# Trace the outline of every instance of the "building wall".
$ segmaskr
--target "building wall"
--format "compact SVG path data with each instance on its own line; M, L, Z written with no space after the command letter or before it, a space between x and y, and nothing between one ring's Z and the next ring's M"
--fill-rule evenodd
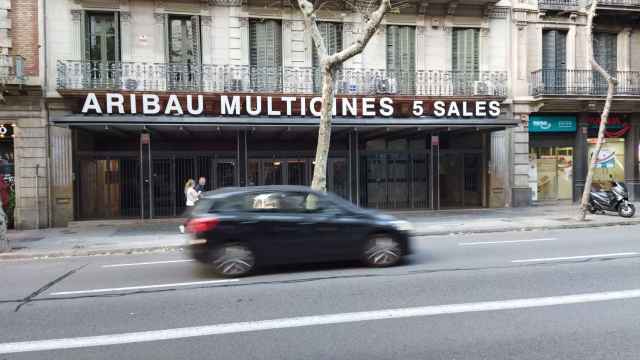
M11 0L11 7L10 18L12 26L11 31L12 46L10 53L14 55L22 55L25 59L25 74L29 76L37 76L39 71L39 49L38 26L38 0Z

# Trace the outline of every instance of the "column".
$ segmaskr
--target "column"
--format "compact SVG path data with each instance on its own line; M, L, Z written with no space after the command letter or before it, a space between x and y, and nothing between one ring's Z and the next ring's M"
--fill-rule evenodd
M213 64L213 58L214 48L212 32L212 16L200 16L201 32L201 40L202 58L203 64L207 65L209 64Z
M529 152L528 115L528 114L514 115L522 119L521 123L516 127L510 129L512 142L512 154L513 170L512 179L513 179L511 191L511 206L516 207L529 206L531 203L531 191L529 187L529 160L528 156Z
M431 203L431 209L436 210L440 210L440 195L439 172L439 134L433 134L430 138L430 164L431 162L430 171L431 181L430 192L429 196Z
M632 128L625 136L625 183L629 191L630 200L635 201L640 200L640 182L639 159L640 129L640 113L633 113L630 120Z
M84 46L83 42L83 38L82 19L83 11L79 9L71 10L72 25L71 38L71 60L82 60L82 53Z
M574 202L579 202L581 198L584 189L586 177L588 169L588 149L587 145L588 131L588 125L587 121L588 115L587 113L578 113L576 139L574 150L574 166L573 170L574 182L574 191L573 198Z
M236 152L237 160L237 164L238 164L236 173L238 185L242 187L247 186L247 168L248 164L247 151L247 130L239 130L237 133L237 154Z
M131 23L131 12L120 12L119 16L120 18L120 30L121 52L120 60L123 62L130 62L134 61L135 54L134 56L133 37L133 33Z
M359 147L359 134L356 128L349 132L348 140L349 144L349 188L350 200L355 204L359 206L360 204L360 170Z

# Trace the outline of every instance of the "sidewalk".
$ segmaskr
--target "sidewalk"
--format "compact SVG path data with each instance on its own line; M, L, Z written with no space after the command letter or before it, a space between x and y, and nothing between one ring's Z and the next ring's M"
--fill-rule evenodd
M20 231L11 231L9 235L12 252L0 254L0 260L28 258L100 255L166 251L183 248L188 239L187 235L180 234L178 230L181 219L165 219L142 223L138 220L120 221L78 222L67 228ZM476 209L429 211L389 211L388 213L409 221L413 224L416 235L424 236L469 233L479 233L595 227L640 224L640 214L630 220L614 215L589 215L587 222L574 221L576 205L547 205L523 208Z

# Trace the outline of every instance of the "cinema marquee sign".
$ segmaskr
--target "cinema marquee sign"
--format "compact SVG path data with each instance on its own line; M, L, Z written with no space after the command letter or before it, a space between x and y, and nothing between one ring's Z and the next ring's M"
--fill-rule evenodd
M208 116L285 116L320 117L321 97L287 96L237 95L167 94L169 95L107 93L100 95L88 93L82 103L80 113L87 114L127 115ZM499 101L477 100L441 100L419 99L411 97L337 97L333 105L333 115L339 117L420 117L425 116L459 118L495 118L500 115L501 105Z

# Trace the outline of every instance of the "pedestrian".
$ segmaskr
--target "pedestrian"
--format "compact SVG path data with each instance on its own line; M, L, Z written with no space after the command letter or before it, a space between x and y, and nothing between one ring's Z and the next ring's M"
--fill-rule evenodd
M195 188L195 181L192 179L190 179L186 182L184 190L186 200L186 204L187 208L193 207L198 199L198 195L199 195Z
M202 177L199 177L197 185L196 184L195 189L198 194L199 195L207 190L205 188L206 182L206 178L201 176Z

